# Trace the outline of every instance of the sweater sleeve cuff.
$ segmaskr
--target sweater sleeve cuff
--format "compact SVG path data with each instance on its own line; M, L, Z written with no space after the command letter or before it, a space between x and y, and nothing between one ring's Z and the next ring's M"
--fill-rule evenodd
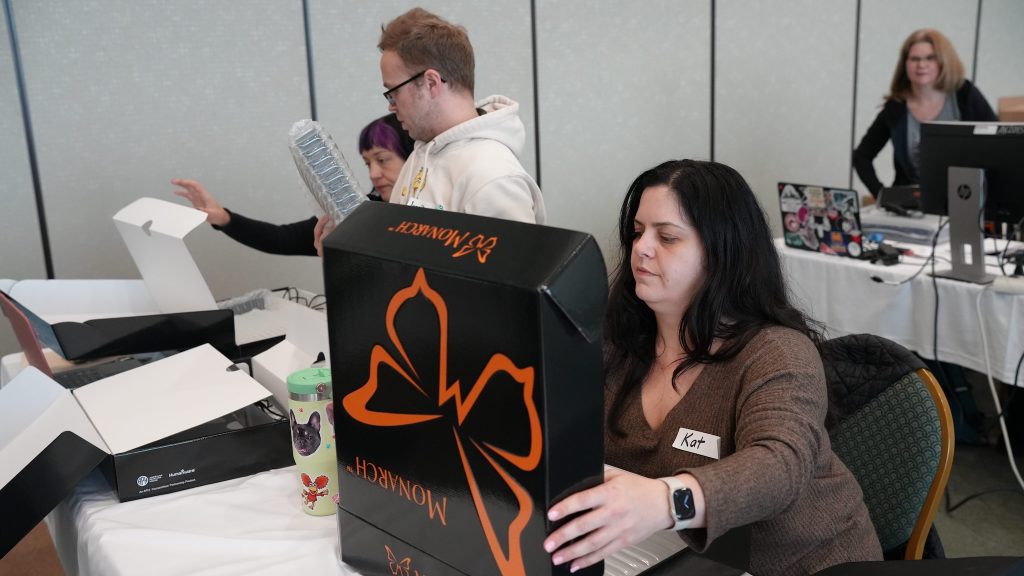
M213 228L220 231L224 231L230 228L234 219L234 214L230 210L225 207L224 210L228 213L229 217L229 221L224 225L218 225L210 224Z

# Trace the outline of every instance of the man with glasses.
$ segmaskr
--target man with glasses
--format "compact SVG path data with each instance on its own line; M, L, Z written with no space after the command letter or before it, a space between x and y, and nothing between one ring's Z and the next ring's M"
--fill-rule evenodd
M473 49L465 30L421 8L414 8L392 20L383 29L378 46L382 53L380 67L389 111L394 112L403 126L416 141L415 149L398 176L390 201L399 203L535 223L545 223L545 210L540 188L517 159L525 141L525 128L518 115L518 103L502 96L492 96L474 103L474 62Z

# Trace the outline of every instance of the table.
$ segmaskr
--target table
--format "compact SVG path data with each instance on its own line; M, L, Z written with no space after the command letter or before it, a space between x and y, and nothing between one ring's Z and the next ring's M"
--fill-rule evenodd
M164 495L120 504L98 470L93 471L46 519L59 557L69 576L159 575L200 574L211 576L275 574L359 576L354 570L341 562L336 516L314 517L301 512L294 486L295 466Z
M192 574L211 576L292 574L296 576L359 576L358 572L342 562L336 516L313 517L302 512L294 492L294 466L232 480L120 504L98 469L85 478L70 496L45 518L60 559L68 576L110 576L144 574L150 576ZM649 571L650 576L676 574L683 570L695 576L739 576L743 573L686 550Z
M893 283L912 277L925 261L924 257L931 251L930 246L913 246L916 256L905 256L902 263L891 266L786 247L780 238L776 244L793 299L806 313L826 326L828 338L857 333L872 333L892 340L928 359L935 359L933 348L935 297L929 266L912 280L897 286L875 282L872 275ZM989 373L984 353L983 336L987 344L992 377L1007 383L1013 383L1016 366L1024 347L1024 294L999 293L986 286L940 278L937 282L939 296L938 359L961 365L982 373ZM990 274L1000 274L998 266L990 266ZM949 265L941 260L935 266L940 269ZM940 246L937 252L941 258L944 249Z

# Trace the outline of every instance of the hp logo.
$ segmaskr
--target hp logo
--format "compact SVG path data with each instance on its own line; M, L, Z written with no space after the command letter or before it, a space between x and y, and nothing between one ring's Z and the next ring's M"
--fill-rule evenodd
M972 191L970 186L966 184L962 184L958 186L957 191L958 197L963 200L966 200L970 198L972 194Z

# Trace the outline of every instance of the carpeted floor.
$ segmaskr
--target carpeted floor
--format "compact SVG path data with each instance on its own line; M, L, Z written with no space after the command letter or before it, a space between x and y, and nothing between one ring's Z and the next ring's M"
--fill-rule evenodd
M5 556L0 559L0 576L63 576L64 572L58 559L45 523L40 523L13 549Z

